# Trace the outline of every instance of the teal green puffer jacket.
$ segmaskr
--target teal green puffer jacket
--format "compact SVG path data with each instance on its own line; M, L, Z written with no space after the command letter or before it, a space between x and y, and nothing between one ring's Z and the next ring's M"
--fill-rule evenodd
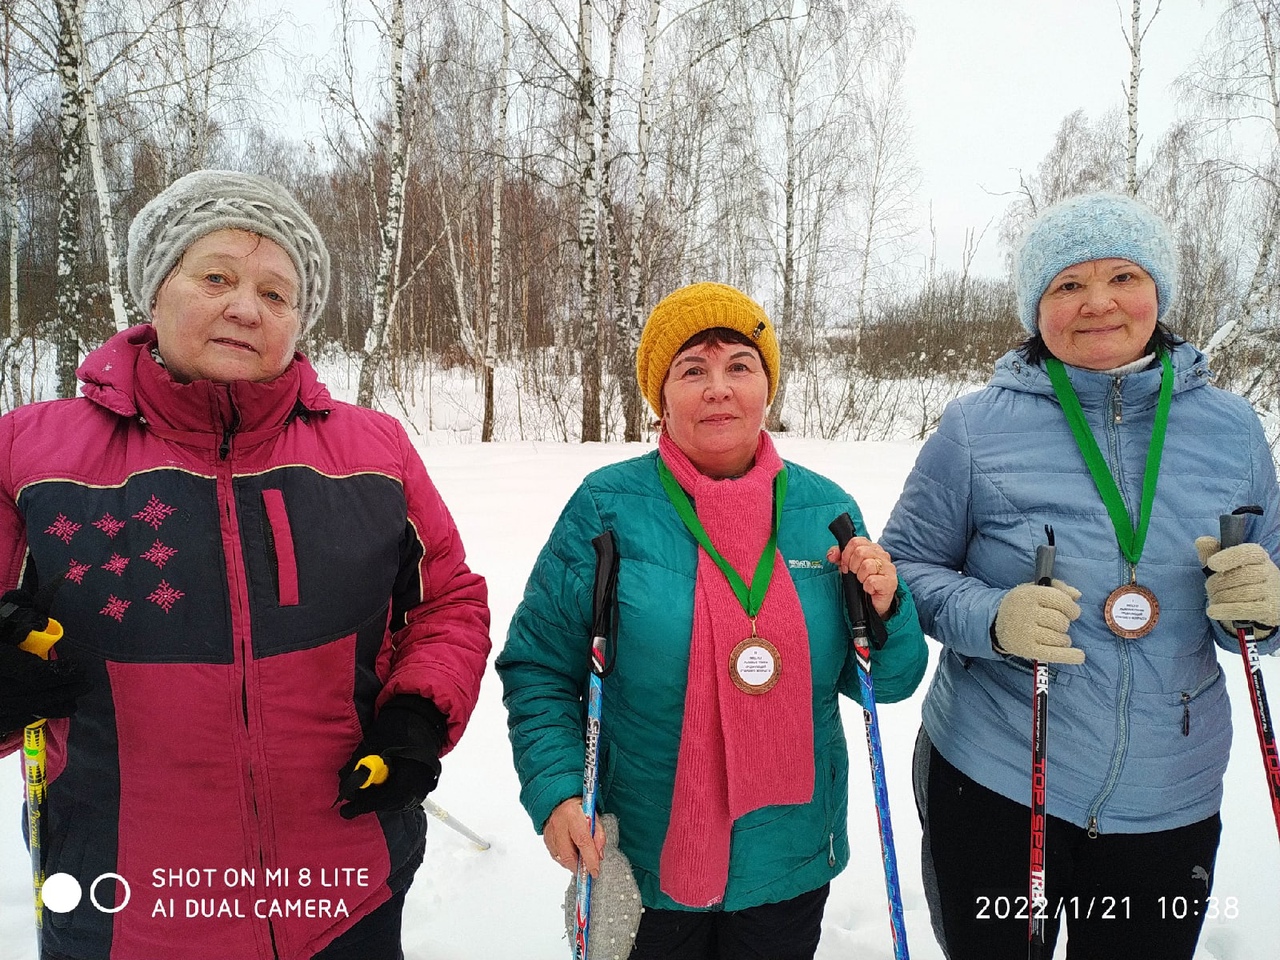
M656 452L590 473L568 503L534 567L496 667L501 678L522 802L539 832L556 804L582 793L584 726L594 562L593 537L612 529L619 555L617 645L614 670L603 682L599 807L618 816L623 850L630 858L645 906L688 910L661 892L658 874L661 848L668 828L683 718L698 547L660 487ZM850 855L846 830L848 757L836 694L858 699L859 685L843 607L838 568L824 559L834 540L826 525L847 510L861 535L866 531L856 504L836 483L789 462L788 490L777 544L797 589L809 633L814 700L815 790L810 804L760 808L734 822L728 883L723 902L712 909L734 910L786 900L822 886L843 869ZM876 700L887 704L909 697L922 679L928 656L913 601L905 586L899 586L897 612L887 621L888 641L873 657Z

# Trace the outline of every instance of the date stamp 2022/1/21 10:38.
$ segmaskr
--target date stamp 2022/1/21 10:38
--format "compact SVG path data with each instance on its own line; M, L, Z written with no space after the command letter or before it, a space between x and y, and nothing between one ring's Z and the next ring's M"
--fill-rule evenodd
M1131 896L1104 896L1086 897L1075 896L1059 898L1053 906L1046 902L1037 907L1037 918L1063 920L1126 920L1134 918L1137 906ZM1184 920L1189 917L1202 917L1207 920L1234 920L1240 917L1239 899L1233 896L1217 896L1191 897L1179 895L1158 897L1147 907L1161 920ZM980 895L975 898L975 918L980 921L1030 920L1031 901L1027 895Z

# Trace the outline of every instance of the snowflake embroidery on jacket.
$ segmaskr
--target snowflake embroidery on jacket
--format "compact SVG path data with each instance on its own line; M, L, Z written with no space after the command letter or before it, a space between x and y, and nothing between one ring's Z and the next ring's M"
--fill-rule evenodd
M157 530L168 516L177 511L175 507L167 505L160 500L153 494L146 506L132 517L148 524Z
M109 595L107 603L99 613L114 618L119 622L123 621L124 615L131 603L131 601L121 599L113 594Z
M121 577L130 562L130 558L124 557L114 552L111 558L101 567Z
M54 522L45 532L58 538L69 545L76 532L81 528L81 524L72 521L60 512Z
M163 609L167 614L176 601L185 596L184 592L177 589L170 585L166 580L162 580L155 590L146 598L155 603Z
M149 549L140 555L142 559L147 560L162 569L167 562L178 552L175 548L169 547L157 539Z
M92 524L112 539L126 526L125 522L114 518L109 512L104 514L101 518Z
M91 569L91 564L81 563L73 559L69 561L69 567L65 578L77 584L82 584L84 575Z

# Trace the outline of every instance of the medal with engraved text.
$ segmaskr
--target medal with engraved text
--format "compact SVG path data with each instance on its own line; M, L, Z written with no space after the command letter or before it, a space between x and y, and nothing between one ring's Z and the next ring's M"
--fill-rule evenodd
M774 687L780 678L782 665L780 653L770 641L757 635L753 618L751 635L738 643L730 653L728 667L731 680L738 689L750 695L758 695L766 693Z
M1160 613L1158 600L1152 591L1136 582L1136 576L1131 582L1115 589L1108 595L1104 608L1104 619L1109 629L1116 635L1125 639L1138 639L1150 633L1158 622Z

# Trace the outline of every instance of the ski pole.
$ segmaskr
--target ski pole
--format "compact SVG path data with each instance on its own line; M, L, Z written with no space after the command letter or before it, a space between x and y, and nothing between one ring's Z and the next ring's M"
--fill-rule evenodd
M424 798L423 805L427 812L471 841L481 851L489 849L490 844L455 818L446 810L428 798ZM388 763L378 754L368 754L355 763L355 770L366 769L368 773L365 780L359 788L364 789L370 786L382 784L387 780L390 771Z
M1246 676L1255 725L1262 753L1272 807L1278 833L1280 833L1280 762L1259 660L1252 622L1235 621L1232 625L1235 629L1242 656L1245 662ZM1243 543L1245 519L1248 514L1263 514L1259 506L1241 506L1231 513L1220 516L1220 544L1223 549Z
M881 847L895 960L908 960L909 955L884 768L883 753L871 669L871 655L868 628L867 599L855 574L851 572L841 576L845 602L858 671ZM849 513L842 513L829 526L842 552L856 532Z
M46 720L41 718L23 728L23 759L26 794L28 837L34 898L38 956L42 949L43 915L43 902L42 891L45 878L42 851L42 825L45 805L47 756L46 737ZM19 649L47 659L52 646L63 636L61 623L49 617L43 631L30 631L26 639L19 644Z
M483 851L490 848L490 843L460 822L448 811L427 797L424 801L424 807L428 813L437 818L443 823L471 841L479 850Z
M588 696L588 713L586 725L582 810L589 820L592 838L596 828L596 795L598 780L598 757L601 720L602 680L612 670L613 652L609 638L616 587L618 560L612 532L607 530L592 541L596 556L592 617L592 635L590 649L590 670ZM574 960L586 960L590 929L590 899L592 879L580 855L576 879Z
M1028 953L1030 960L1041 960L1044 952L1048 902L1046 892L1045 854L1046 752L1049 671L1047 663L1037 660L1032 663L1034 671L1031 776L1031 827L1029 889L1029 942ZM1047 543L1036 548L1035 583L1044 586L1051 586L1056 551L1052 526L1045 525Z

